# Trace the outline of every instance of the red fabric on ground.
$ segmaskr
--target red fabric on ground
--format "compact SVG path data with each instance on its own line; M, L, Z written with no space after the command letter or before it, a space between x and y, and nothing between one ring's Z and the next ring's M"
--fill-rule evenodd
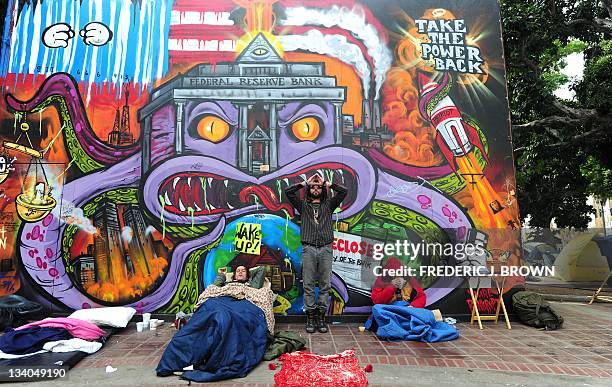
M350 349L340 353L331 355L320 355L307 352L296 352L284 354L279 358L281 364L281 370L273 376L277 387L318 386L358 387L367 386L367 379L364 372L360 367L356 356L354 350Z

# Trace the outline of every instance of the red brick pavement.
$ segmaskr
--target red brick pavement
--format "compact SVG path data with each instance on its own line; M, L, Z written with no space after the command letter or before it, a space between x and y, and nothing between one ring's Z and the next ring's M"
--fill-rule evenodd
M512 324L512 330L508 330L501 324L486 323L484 331L468 323L459 323L460 338L454 341L441 343L401 342L383 342L370 332L359 332L357 324L332 325L328 334L306 334L301 324L277 324L277 330L293 330L301 332L306 336L308 349L316 353L329 354L353 348L359 357L361 365L372 364L376 373L376 365L424 366L492 370L540 374L570 375L600 377L612 377L612 312L609 319L595 318L590 315L579 313L571 314L566 311L564 329L547 332L524 326L516 322ZM176 331L167 323L155 332L138 333L131 327L113 336L103 349L80 362L76 367L97 368L111 364L115 367L123 365L149 365L154 369L167 343ZM222 385L249 386L259 386L265 384L233 383L229 381ZM584 308L611 308L605 305L592 305Z

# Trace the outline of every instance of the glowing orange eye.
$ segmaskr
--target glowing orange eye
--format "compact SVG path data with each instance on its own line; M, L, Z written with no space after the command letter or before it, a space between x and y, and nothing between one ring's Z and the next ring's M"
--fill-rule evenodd
M314 117L306 117L295 121L292 125L292 132L294 136L298 139L302 141L313 141L317 139L320 134L320 124L318 120Z
M201 118L197 126L197 132L200 137L204 139L212 142L217 143L225 139L228 135L230 131L230 128L228 123L222 119L216 116L212 115L208 115Z

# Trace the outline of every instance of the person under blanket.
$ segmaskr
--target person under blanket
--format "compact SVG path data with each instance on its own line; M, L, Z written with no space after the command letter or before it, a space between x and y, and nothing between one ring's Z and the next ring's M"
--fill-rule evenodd
M397 301L391 305L381 304L375 305L372 310L372 315L365 324L365 328L375 333L379 339L386 340L406 340L426 342L436 342L453 340L459 337L459 331L454 327L444 322L436 321L433 311L423 308L407 307L406 301Z
M265 353L267 341L267 326L263 311L253 303L245 299L238 299L228 296L208 298L195 312L186 325L177 331L164 351L156 369L157 376L169 376L182 371L181 378L197 382L213 382L226 379L244 377L262 360Z
M426 296L423 289L419 287L416 279L410 277L392 276L378 277L372 289L372 299L374 304L371 315L365 324L365 328L376 333L380 339L389 340L410 340L428 342L432 342L452 340L458 338L458 331L453 327L443 322L436 321L432 311L425 309L426 301ZM401 263L397 258L390 258L386 263L383 269L389 270L400 269Z
M157 376L167 376L192 366L192 369L182 373L181 378L198 382L209 382L246 376L263 358L266 348L268 333L274 334L273 302L276 296L272 291L269 281L265 281L262 286L256 286L255 278L258 271L264 272L265 268L256 268L249 277L247 267L237 266L233 281L227 282L220 279L219 285L211 284L199 297L194 314L189 320L174 336L164 351L156 370Z
M274 334L274 322L273 305L276 295L272 292L270 283L265 276L265 267L261 266L256 267L249 270L246 266L241 265L236 267L235 274L232 281L226 282L225 275L218 275L217 282L210 285L201 293L195 306L197 310L207 299L217 297L228 296L239 299L245 299L251 302L257 306L264 312L269 331ZM244 273L241 268L244 268Z
M397 301L403 301L408 303L408 306L420 308L424 308L426 304L426 295L422 288L418 286L418 282L413 277L405 277L397 276L395 277L387 276L378 277L372 289L371 297L374 304L392 304ZM397 258L390 258L385 265L383 269L400 269L401 263Z

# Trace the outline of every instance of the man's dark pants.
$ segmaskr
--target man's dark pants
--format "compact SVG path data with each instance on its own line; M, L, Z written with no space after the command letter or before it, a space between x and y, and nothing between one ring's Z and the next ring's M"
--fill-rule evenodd
M306 312L311 311L315 311L318 307L322 314L326 313L328 306L328 297L331 286L331 277L333 256L332 255L332 248L331 244L320 247L307 244L302 244L302 274L304 294L304 308ZM318 300L315 304L315 297L314 290L317 279L319 284Z

